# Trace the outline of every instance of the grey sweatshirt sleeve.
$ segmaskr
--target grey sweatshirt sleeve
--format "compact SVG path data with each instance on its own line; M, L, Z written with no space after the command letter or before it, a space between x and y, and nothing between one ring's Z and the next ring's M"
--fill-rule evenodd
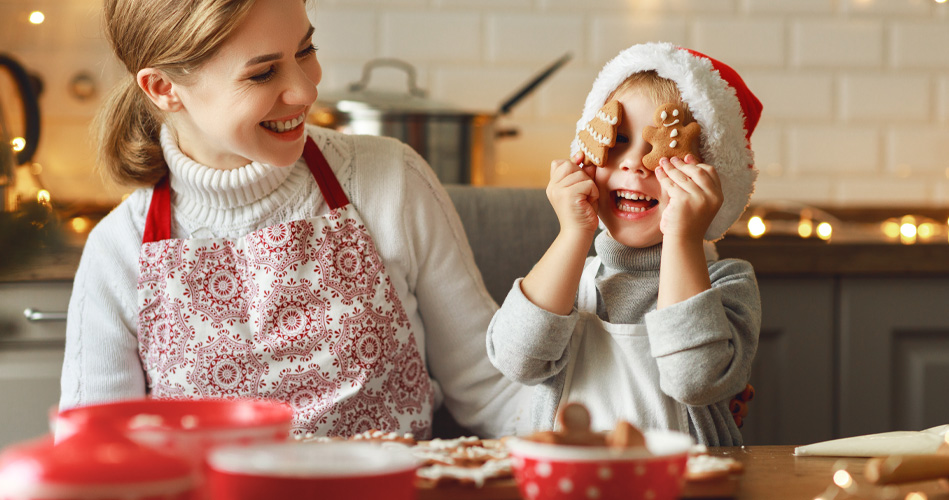
M750 376L752 362L756 352L761 322L760 296L753 269L748 262L733 259L714 262L709 266L712 288L680 303L647 313L645 318L652 354L656 358L660 373L660 387L665 393L684 404L696 406L713 404L731 397L743 390Z
M486 341L488 356L492 364L508 378L529 385L535 385L560 373L567 365L569 354L568 350L570 339L579 316L576 308L567 316L557 315L541 308L532 303L523 293L520 286L522 279L518 279L489 324Z

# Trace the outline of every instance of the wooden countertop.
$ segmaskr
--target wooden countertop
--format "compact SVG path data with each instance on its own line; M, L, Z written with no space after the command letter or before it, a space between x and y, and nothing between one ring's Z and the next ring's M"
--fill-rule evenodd
M897 487L883 488L871 484L863 477L867 458L810 457L793 457L794 446L751 446L746 447L726 447L709 449L712 455L734 458L744 464L745 472L741 475L734 498L741 500L752 499L790 500L823 498L854 499L912 498L905 496L913 492L921 492L927 496L917 497L932 500L949 500L949 491L944 482L934 481L911 483ZM852 476L853 485L846 491L834 484L834 473L842 468Z
M813 241L775 240L753 240L728 236L716 244L721 258L738 258L750 261L759 277L816 277L851 276L949 277L949 244L923 244L909 245L874 243L826 243ZM77 246L69 246L58 251L40 254L27 264L7 268L0 272L0 282L59 281L72 281L83 249Z
M740 258L748 261L753 265L757 276L949 276L949 244L939 243L904 245L893 243L828 243L811 240L751 240L728 236L715 244L721 258Z
M720 498L732 498L738 500L807 500L820 498L829 499L905 499L909 493L917 492L926 495L917 497L932 500L949 500L949 487L945 481L917 482L899 486L881 487L869 483L863 475L868 458L810 457L797 457L793 456L794 446L710 447L709 455L736 459L743 465L744 471L727 479L705 482L687 482L679 496L680 500ZM419 500L523 500L514 481L509 479L502 484L480 490L472 488L420 489ZM839 470L845 470L850 476L853 482L845 489L835 484L834 475Z
M72 281L79 264L82 251L81 247L68 246L59 250L40 253L28 262L20 264L4 265L0 271L0 283L11 282L58 281Z

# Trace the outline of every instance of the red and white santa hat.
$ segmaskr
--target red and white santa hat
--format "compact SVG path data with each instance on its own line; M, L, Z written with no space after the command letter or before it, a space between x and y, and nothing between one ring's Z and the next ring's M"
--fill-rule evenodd
M583 113L577 124L577 131L582 130L602 106L612 91L634 73L651 70L676 84L684 101L701 127L700 155L704 163L715 166L722 183L724 202L705 235L706 240L714 241L721 238L730 226L739 219L749 202L757 175L750 145L750 137L761 115L762 105L749 89L735 70L723 63L698 52L668 43L647 43L633 46L621 52L604 66L595 80L586 100ZM575 138L570 156L579 151L579 146Z

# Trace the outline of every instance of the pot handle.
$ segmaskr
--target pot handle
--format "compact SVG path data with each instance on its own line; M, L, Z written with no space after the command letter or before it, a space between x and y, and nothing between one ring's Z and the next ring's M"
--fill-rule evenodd
M428 94L424 89L419 88L416 83L416 70L411 64L402 60L393 58L379 58L368 61L364 66L362 76L360 81L349 84L349 90L353 92L359 92L364 90L368 87L372 70L377 67L386 66L403 70L407 75L408 94L418 97L423 98Z

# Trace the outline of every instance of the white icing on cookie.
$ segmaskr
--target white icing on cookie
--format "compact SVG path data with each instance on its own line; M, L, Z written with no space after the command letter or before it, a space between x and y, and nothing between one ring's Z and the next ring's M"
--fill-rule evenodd
M604 145L609 146L610 142L610 139L604 136L599 134L593 130L589 123L588 123L585 129L591 136L595 140L599 143Z
M601 110L596 112L595 116L601 120L611 125L616 125L618 121L618 117L608 115Z
M580 149L582 150L586 158L591 162L597 164L602 164L602 159L598 156L593 154L582 141L578 141Z

